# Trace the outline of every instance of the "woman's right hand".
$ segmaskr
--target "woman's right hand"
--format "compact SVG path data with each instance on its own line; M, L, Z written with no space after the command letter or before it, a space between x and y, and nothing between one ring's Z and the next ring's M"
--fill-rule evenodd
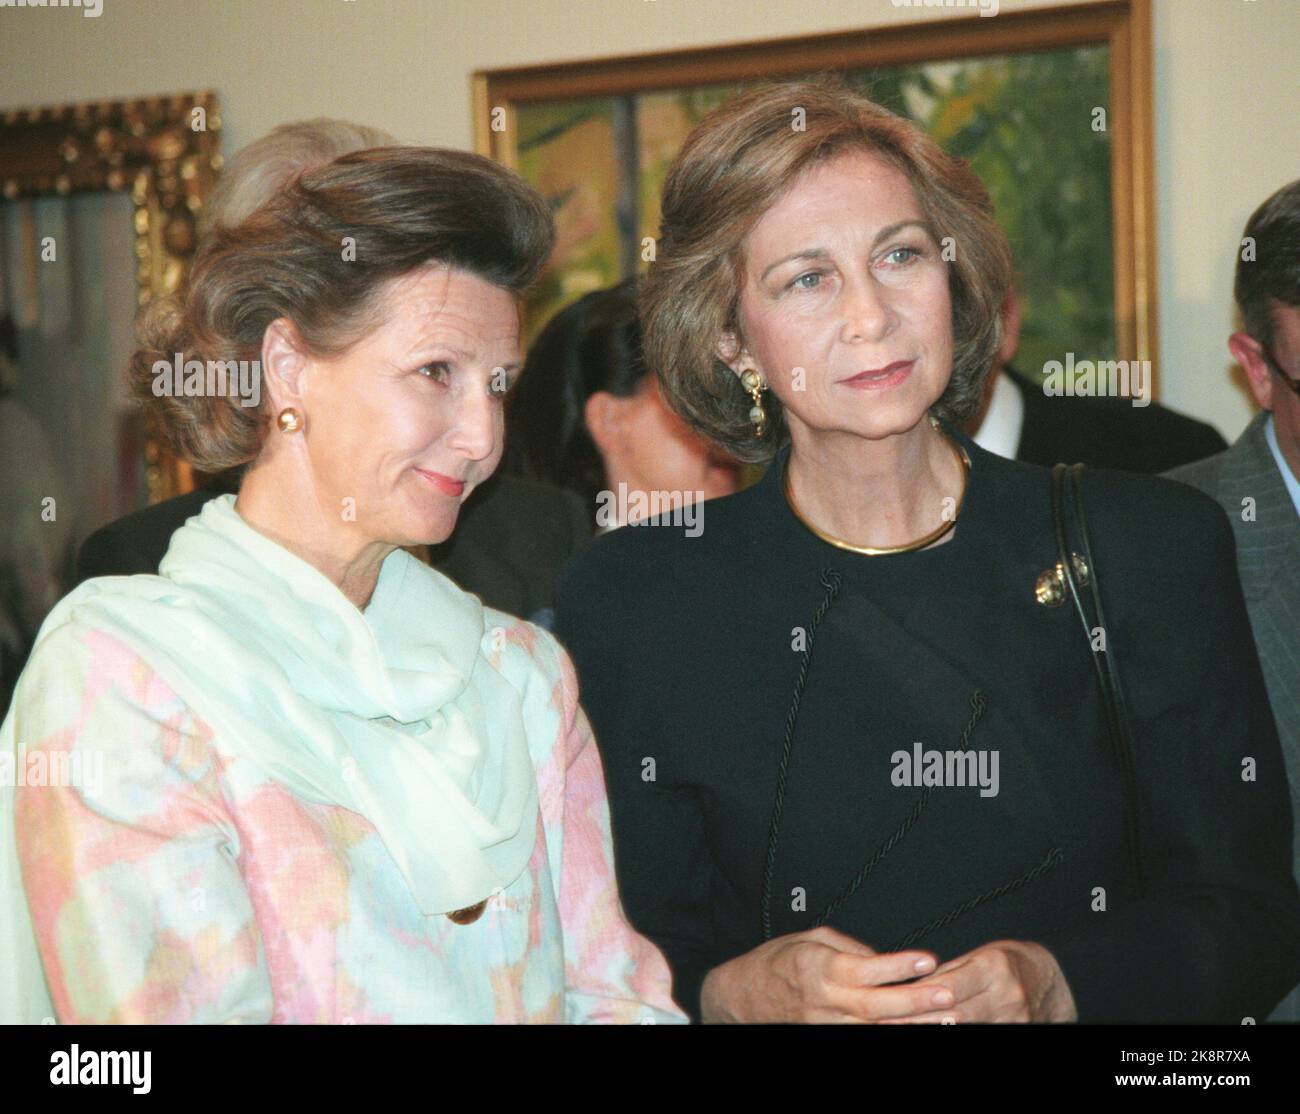
M787 1022L824 1023L865 1023L926 1013L952 1004L951 992L935 985L894 985L935 971L936 955L919 949L883 954L832 928L822 927L778 937L709 971L701 989L701 1020L705 1023L764 1023Z

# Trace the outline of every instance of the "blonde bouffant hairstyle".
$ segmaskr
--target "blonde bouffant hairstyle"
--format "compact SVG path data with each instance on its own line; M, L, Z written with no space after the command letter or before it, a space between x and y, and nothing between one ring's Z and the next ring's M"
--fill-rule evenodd
M434 148L392 146L357 150L298 174L259 205L233 197L218 213L200 245L186 287L177 298L152 301L137 323L137 346L129 365L133 394L145 404L171 449L201 472L216 473L249 463L259 455L270 418L267 391L253 408L224 395L154 395L155 362L259 361L265 329L278 318L288 318L307 353L319 357L339 355L382 323L382 301L391 281L433 262L464 270L520 298L549 259L556 233L546 201L516 173L481 155Z
M948 154L918 126L871 101L839 78L830 75L799 82L765 83L719 106L692 131L669 170L663 190L661 230L654 259L641 285L639 301L646 364L659 376L667 402L697 431L744 462L768 461L786 441L786 425L780 404L770 391L763 396L767 419L763 438L756 438L749 413L752 404L734 372L718 356L716 346L728 329L743 341L737 310L745 272L743 241L765 212L793 186L803 171L849 150L863 150L894 164L909 180L924 214L940 240L951 236L956 256L948 263L955 359L950 384L931 410L935 416L959 423L975 411L1001 339L1000 308L1012 282L1011 254L983 184L964 161Z

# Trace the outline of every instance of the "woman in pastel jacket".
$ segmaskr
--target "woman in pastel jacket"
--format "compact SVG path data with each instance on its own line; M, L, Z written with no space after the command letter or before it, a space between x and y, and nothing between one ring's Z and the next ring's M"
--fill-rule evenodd
M204 472L248 464L238 495L217 496L175 533L158 575L91 579L62 601L45 622L0 735L0 756L9 767L1 819L0 1020L79 1022L679 1022L663 955L625 921L614 880L603 774L567 655L545 630L485 606L406 551L450 536L461 504L494 471L503 450L503 402L520 365L517 299L543 266L555 237L546 205L518 176L477 155L424 148L380 148L350 154L300 176L239 225L217 228L202 246L184 299L148 313L132 363L132 381L177 452Z

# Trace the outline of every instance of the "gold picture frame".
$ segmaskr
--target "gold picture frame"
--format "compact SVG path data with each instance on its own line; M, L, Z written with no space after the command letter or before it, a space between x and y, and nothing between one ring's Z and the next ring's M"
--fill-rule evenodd
M153 296L174 294L184 283L195 251L202 211L221 166L219 105L216 92L202 91L163 97L82 103L11 110L0 115L0 194L7 200L94 191L129 192L132 200L138 306L144 306ZM151 429L147 431L145 473L150 503L192 490L195 480L189 465L172 454Z

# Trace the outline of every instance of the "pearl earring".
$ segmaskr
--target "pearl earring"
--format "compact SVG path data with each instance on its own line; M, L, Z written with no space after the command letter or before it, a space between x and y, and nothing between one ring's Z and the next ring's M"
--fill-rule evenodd
M302 414L295 408L286 408L279 413L277 420L277 424L280 431L287 434L300 431L304 425Z
M765 386L756 370L747 368L741 375L741 382L744 387L752 396L753 404L749 412L749 418L755 426L755 438L761 438L765 430L766 414L762 404L761 395Z

